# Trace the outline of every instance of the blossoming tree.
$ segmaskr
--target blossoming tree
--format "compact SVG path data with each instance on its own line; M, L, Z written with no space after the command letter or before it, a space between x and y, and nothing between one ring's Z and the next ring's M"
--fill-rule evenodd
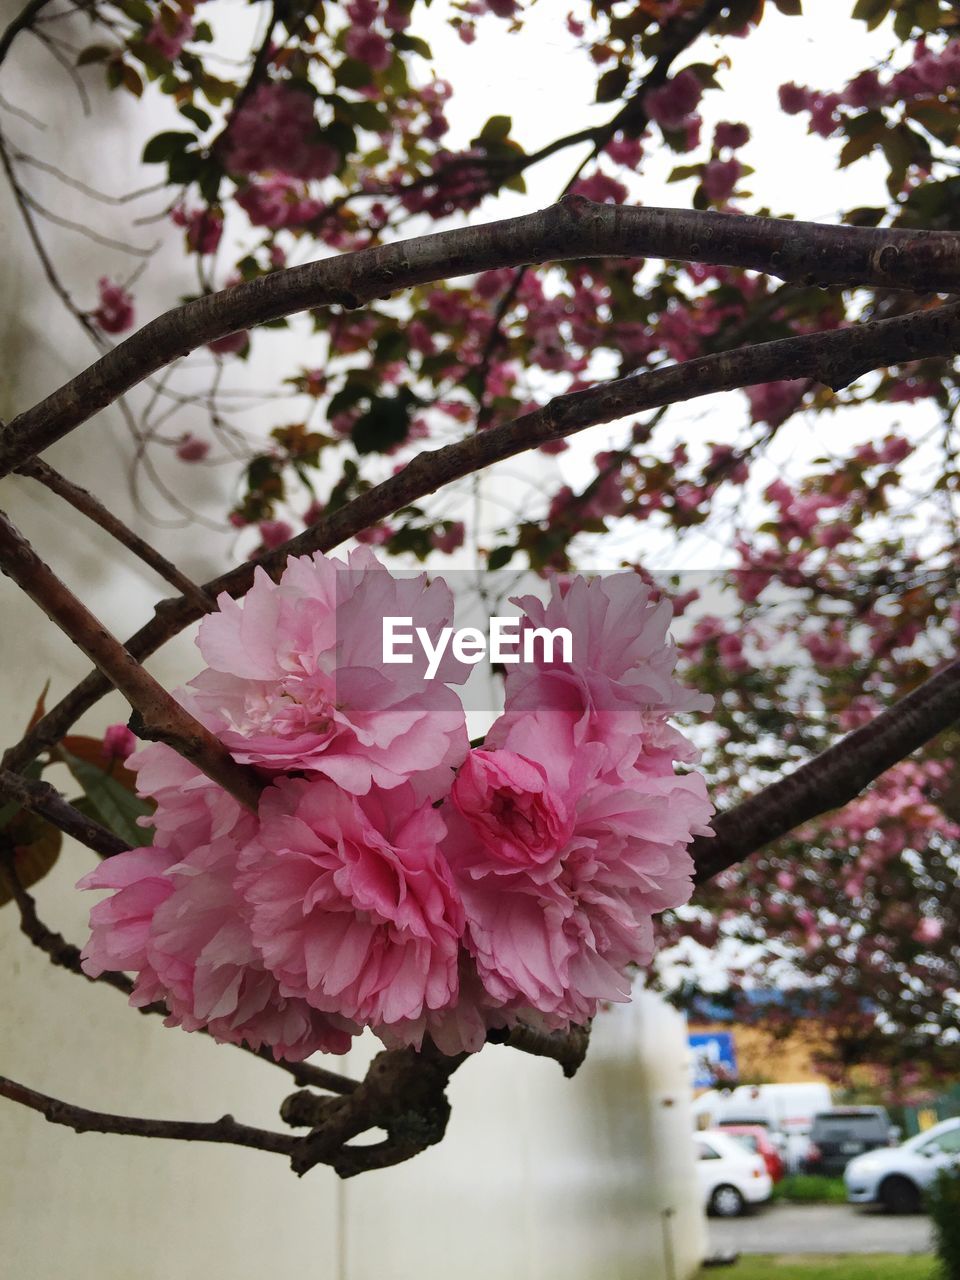
M596 1013L653 964L658 928L674 986L697 945L734 958L732 980L806 979L835 1027L835 1061L945 1054L957 1030L957 785L951 768L960 691L954 356L960 346L960 245L955 228L960 39L954 7L931 0L857 0L852 15L887 37L886 57L831 89L784 81L775 107L809 121L808 147L831 147L843 168L871 158L885 168L888 200L820 224L750 209L750 123L723 119L723 82L773 13L802 25L801 0L575 0L556 26L598 71L592 124L527 152L521 122L493 114L470 140L449 138L449 86L421 34L418 0L254 1L259 31L237 76L220 76L224 14L201 2L32 3L0 36L0 65L34 39L64 61L82 90L89 76L168 110L176 125L149 138L142 161L161 182L167 218L196 266L198 293L140 327L135 281L95 271L81 306L44 243L49 211L29 189L36 167L73 180L16 141L13 115L0 132L4 174L68 323L84 327L99 358L1 430L0 466L46 486L140 557L178 593L125 642L111 636L6 517L0 519L0 565L97 667L8 747L0 774L0 898L54 963L128 994L134 1005L276 1063L302 1086L282 1107L290 1132L93 1113L0 1077L0 1094L78 1129L235 1143L285 1155L299 1174L322 1162L345 1176L404 1160L443 1137L448 1076L492 1039L577 1069ZM240 456L244 472L228 523L251 538L247 559L200 585L38 455L118 402L143 450L168 450L183 468ZM438 568L468 541L481 567L556 571L547 601L520 599L525 630L568 629L572 655L534 654L507 669L503 710L481 742L468 742L456 654L429 680L420 659L387 670L378 646L383 619L403 617L435 641L453 612L443 580L394 576L368 546L331 557L349 539ZM450 517L443 492L506 459L538 449L540 479L575 434L612 422L621 442L596 454L580 484L558 482L499 529ZM795 477L764 478L765 461L800 416L920 402L937 413L848 446L843 437ZM607 578L575 575L603 539L642 526L676 548L705 531L722 543L724 570L706 593L630 553ZM83 951L43 924L30 888L54 862L64 831L101 858L80 884L103 892ZM296 335L257 435L234 423L229 381L274 328ZM484 202L565 151L572 171L556 205L507 220L483 221ZM442 16L468 46L499 21L521 42L527 8L517 0L450 0ZM734 392L745 421L724 438L678 439L674 406L718 392ZM197 621L204 668L182 690L165 691L140 664ZM635 178L674 152L685 158L668 176L690 198L667 210L638 204ZM364 1028L385 1044L361 1082L304 1059L343 1051ZM98 742L73 731L76 721L113 687L129 700L133 716ZM70 802L41 777L51 764L67 764L84 794ZM375 1127L387 1136L371 1146L351 1142ZM210 371L207 391L177 379ZM189 430L167 427L188 405Z

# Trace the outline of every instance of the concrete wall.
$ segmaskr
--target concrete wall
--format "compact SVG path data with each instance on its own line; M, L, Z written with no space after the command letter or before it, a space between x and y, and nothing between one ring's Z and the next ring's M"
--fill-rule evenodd
M251 1280L290 1274L337 1280L510 1276L519 1280L687 1280L703 1252L704 1230L694 1188L683 1022L648 996L599 1018L588 1062L576 1081L564 1081L556 1064L489 1047L451 1081L453 1116L446 1142L407 1165L342 1183L323 1168L298 1181L279 1158L238 1149L71 1133L9 1103L0 1103L0 1275L35 1280ZM172 1030L127 1008L121 995L55 969L18 934L16 912L0 908L0 1072L47 1092L93 1108L157 1117L207 1119L229 1112L251 1123L274 1127L288 1077L236 1050ZM91 348L47 287L5 189L0 193L0 415L5 417L37 399L91 359ZM46 53L24 36L0 81L5 99L42 112L50 127L44 135L5 113L1 124L20 144L109 191L119 192L143 181L136 168L143 123L118 94L110 97L90 147L76 145L77 101ZM0 503L111 628L125 636L144 620L166 588L30 480L4 480ZM55 699L85 673L88 664L6 580L0 580L0 741L17 738L47 677ZM127 488L130 441L115 413L102 415L47 456L74 479L87 484L198 578L224 567L227 541L203 532L143 527ZM68 842L56 869L36 890L41 916L71 939L82 942L89 902L72 888L92 856ZM97 275L123 275L129 264L66 230L43 227L81 306L94 306ZM57 211L130 237L126 214L71 193L50 178L34 173L35 190ZM147 319L164 298L177 291L175 255L137 285L140 319ZM190 637L171 645L150 665L161 680L175 685L196 671ZM226 483L209 472L180 470L193 502L209 501ZM116 697L84 721L90 733L127 716ZM361 1046L335 1068L362 1072L367 1049ZM22 1L0 0L0 22L8 22Z

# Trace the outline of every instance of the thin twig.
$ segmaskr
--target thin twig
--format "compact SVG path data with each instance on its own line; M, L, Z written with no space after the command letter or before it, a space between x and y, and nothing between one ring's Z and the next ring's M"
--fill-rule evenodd
M35 18L52 0L31 0L20 13L8 25L0 37L0 66L3 63L16 36L22 32L29 29Z
M228 1114L212 1122L169 1121L126 1116L91 1110L52 1097L0 1075L0 1095L42 1114L48 1122L69 1127L79 1134L88 1132L238 1145L292 1157L306 1140L241 1124Z
M0 797L15 801L23 808L43 818L62 831L103 857L109 857L125 851L130 847L123 839L94 819L87 816L73 806L50 784L41 780L29 780L10 770L0 767Z
M82 977L87 981L104 983L129 996L133 988L132 982L123 973L105 973L94 979L82 970L80 949L65 940L62 935L46 926L39 918L34 898L23 886L17 874L9 841L3 840L0 844L0 882L8 885L12 897L19 911L21 931L31 943L46 954L52 964Z
M249 809L256 811L262 784L253 770L237 764L219 740L176 702L48 567L6 517L0 512L0 567L77 645L125 697L144 722L138 725L140 736L167 742Z
M40 459L35 458L20 468L20 472L31 477L62 498L123 545L196 606L204 610L213 607L213 600L148 542L139 536L110 511L90 492L68 480Z

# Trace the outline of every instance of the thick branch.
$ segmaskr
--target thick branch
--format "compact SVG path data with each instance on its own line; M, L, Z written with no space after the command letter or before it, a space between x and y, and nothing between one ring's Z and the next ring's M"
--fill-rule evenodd
M380 1052L372 1062L363 1081L349 1097L323 1100L296 1094L284 1104L281 1113L288 1123L315 1125L311 1133L302 1140L291 1162L293 1170L301 1176L319 1163L330 1164L342 1178L403 1162L441 1140L451 1111L444 1092L450 1076L470 1055L443 1056L427 1040L421 1053L408 1048ZM350 1140L376 1127L387 1131L387 1141L374 1145L350 1146Z
M39 459L33 459L22 467L20 471L43 484L47 489L56 494L118 541L191 602L202 609L208 608L211 603L198 586L179 570L158 551L121 521L87 490L73 483Z
M522 1026L517 1026L509 1030L488 1032L488 1042L503 1044L530 1055L550 1058L559 1064L566 1078L572 1078L583 1064L589 1046L590 1026L577 1026L566 1032L545 1032Z
M58 578L3 514L0 512L0 567L72 639L140 714L149 728L147 735L167 741L245 806L256 811L262 784L253 771L237 764L216 737L180 706Z
M690 848L697 867L695 882L703 883L803 823L847 804L881 774L960 720L960 660L956 660L864 726L852 732L807 763L714 820L715 838L698 837Z
M951 232L928 232L837 226L708 212L601 205L575 195L545 210L494 223L442 232L339 256L280 271L185 304L157 318L33 408L15 418L0 436L0 476L18 467L174 359L227 334L310 308L335 305L353 308L412 286L495 268L590 257L650 257L742 267L803 283L866 285L943 292L960 291L960 237Z
M118 1115L90 1110L53 1098L0 1075L0 1095L40 1113L51 1123L69 1127L78 1133L92 1132L144 1137L233 1144L292 1157L303 1140L241 1124L228 1115L211 1122L166 1121Z
M357 533L446 485L492 464L580 430L646 410L718 392L786 378L815 379L837 388L869 370L933 355L951 355L960 350L960 304L954 303L888 320L763 343L641 373L555 399L532 413L439 449L420 453L403 470L321 519L293 540L204 584L202 590L212 598L222 592L239 598L249 589L257 564L276 578L283 571L288 557L329 551ZM8 768L20 769L41 750L59 740L76 719L108 691L111 685L94 672L37 723L20 743L3 757ZM163 603L156 615L128 641L129 653L141 660L202 615L183 597Z
M23 808L43 818L59 829L103 857L109 857L129 849L125 841L100 823L84 814L64 799L53 786L42 780L29 780L9 770L0 768L0 797L15 801Z

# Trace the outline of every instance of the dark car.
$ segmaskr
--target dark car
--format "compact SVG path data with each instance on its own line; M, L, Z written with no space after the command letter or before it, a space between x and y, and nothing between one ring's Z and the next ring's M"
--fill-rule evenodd
M805 1171L812 1174L840 1176L851 1159L866 1152L890 1145L892 1132L888 1115L884 1107L855 1107L836 1108L814 1115L810 1136L810 1144L805 1162Z

